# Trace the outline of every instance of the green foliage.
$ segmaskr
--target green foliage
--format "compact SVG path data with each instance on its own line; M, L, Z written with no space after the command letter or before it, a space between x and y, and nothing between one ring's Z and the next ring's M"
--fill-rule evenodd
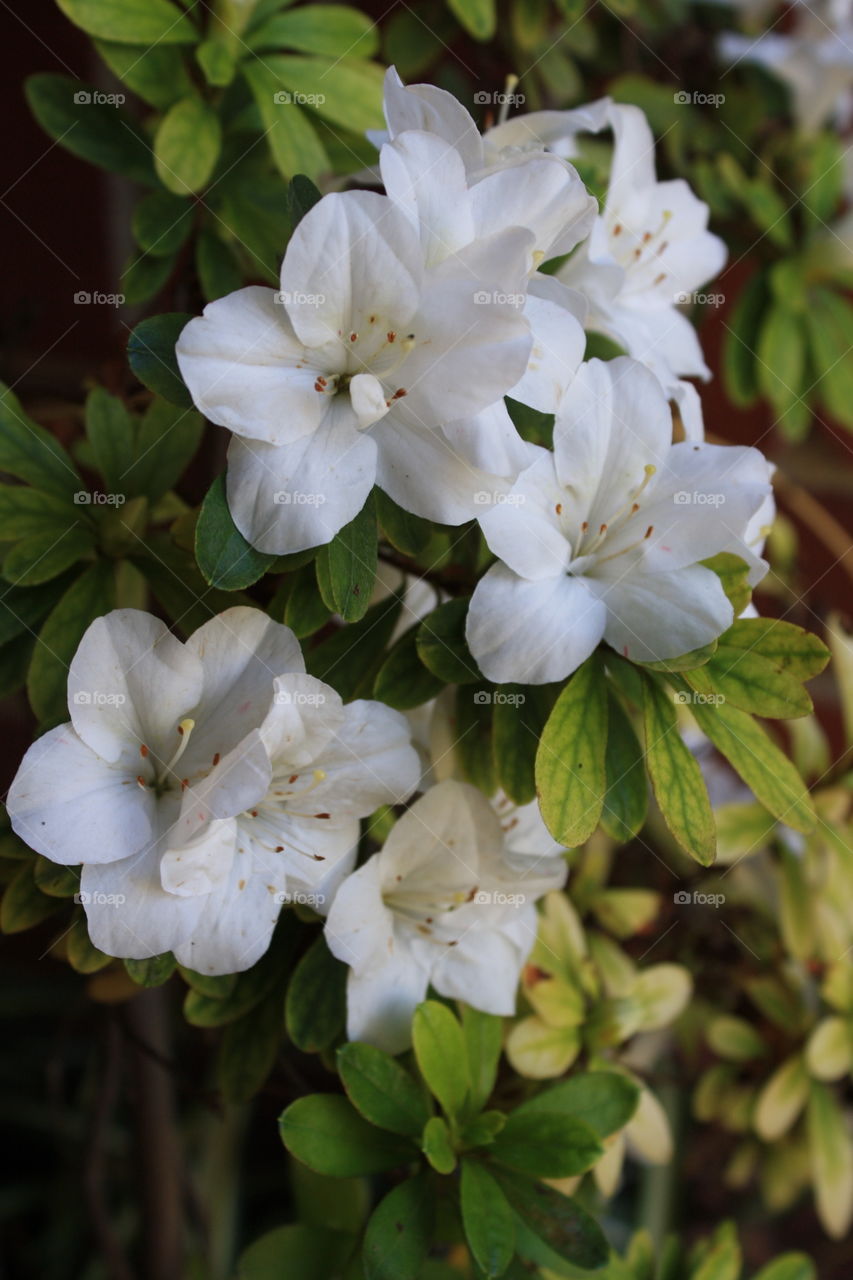
M602 663L594 654L572 676L557 701L542 735L536 758L536 785L543 817L554 838L569 847L582 843L597 827L603 807L606 782L605 759L607 736L607 691Z

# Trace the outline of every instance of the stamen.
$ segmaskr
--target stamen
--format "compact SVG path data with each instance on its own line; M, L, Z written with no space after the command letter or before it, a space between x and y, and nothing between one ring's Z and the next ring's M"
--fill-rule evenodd
M181 757L186 749L191 734L195 726L195 721L190 718L186 718L179 723L177 730L181 740L177 750L167 765L165 766L164 773L172 771L174 766Z
M519 77L513 73L509 73L506 78L505 85L505 94L499 110L497 123L502 124L506 121L513 93L519 82Z

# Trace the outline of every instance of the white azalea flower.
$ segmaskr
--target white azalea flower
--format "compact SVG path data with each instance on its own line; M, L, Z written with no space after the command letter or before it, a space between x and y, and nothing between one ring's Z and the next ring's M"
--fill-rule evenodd
M291 631L255 609L237 607L209 621L182 645L158 619L134 610L118 610L90 625L72 662L68 681L71 721L38 739L26 754L7 798L13 827L33 848L57 863L82 864L81 891L93 943L108 954L141 959L172 950L183 963L217 973L246 969L266 950L281 905L292 891L326 891L320 880L347 872L354 858L359 819L380 804L405 798L417 781L418 765L403 717L376 703L354 703L344 709L335 691L305 675L301 649Z
M605 363L593 360L582 366L556 414L553 454L543 450L510 490L514 500L497 505L479 518L483 532L498 560L476 587L468 614L467 635L471 652L488 678L497 682L545 683L564 679L592 653L602 639L633 661L673 659L718 637L733 622L732 610L716 574L698 563L724 549L750 557L744 539L751 520L769 493L769 466L758 450L683 442L672 446L670 412L656 379L638 363L624 357ZM751 576L755 582L767 566L755 559Z
M249 286L212 303L184 328L177 345L178 364L197 406L212 420L235 433L229 451L228 500L236 525L251 543L266 552L287 553L323 544L358 513L375 481L406 510L445 523L460 523L473 515L473 495L500 474L500 457L485 475L463 459L441 427L456 422L463 437L490 430L491 422L477 419L520 379L527 365L531 342L522 310L532 234L519 228L499 232L464 246L433 268L425 271L417 232L388 198L372 192L328 194L302 219L287 248L282 267L280 303L271 289Z
M327 919L326 938L332 952L351 967L348 983L348 1037L368 1041L394 1053L409 1046L412 1013L431 985L440 995L463 1000L487 1013L513 1014L520 971L536 937L535 899L565 880L566 867L560 858L551 859L526 876L508 864L500 821L483 795L468 784L447 780L430 789L397 821L382 850L349 877L338 890Z
M844 128L850 123L853 94L853 7L850 0L810 0L809 4L799 3L794 6L794 23L792 29L783 34L771 29L756 37L727 33L719 41L721 55L732 63L754 62L767 68L787 84L791 92L794 118L805 133L814 133L832 119Z

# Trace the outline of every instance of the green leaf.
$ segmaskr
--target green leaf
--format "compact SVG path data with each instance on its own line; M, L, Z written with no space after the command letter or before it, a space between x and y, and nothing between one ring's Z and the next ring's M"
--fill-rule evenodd
M812 1081L807 1109L807 1130L816 1202L820 1219L826 1230L837 1239L843 1237L849 1228L853 1201L853 1148L844 1114L836 1098L827 1085Z
M807 834L814 829L816 819L812 802L805 785L794 766L750 715L727 704L706 704L692 702L691 711L697 724L751 789L761 804L775 816L797 830Z
M195 51L196 61L201 68L208 84L214 87L225 87L229 85L234 77L237 65L234 54L221 41L214 39L209 39L200 44Z
M461 1007L461 1020L463 1037L468 1066L468 1075L470 1083L469 1110L473 1114L481 1110L488 1100L494 1087L503 1040L503 1018L480 1011L464 1003Z
M134 453L135 457L122 480L125 491L131 496L145 496L153 506L177 482L196 453L204 428L204 421L201 415L193 410L187 410L159 397L151 402L137 425Z
M686 681L696 691L713 702L717 697L746 712L769 718L788 718L808 715L813 709L811 699L798 680L778 668L768 659L753 651L728 646L721 642L713 658L704 667L683 673Z
M369 606L377 568L377 533L375 507L370 496L361 512L338 532L329 544L321 548L317 555L318 581L327 604L347 622L356 622L363 618ZM328 592L324 593L320 576L322 572L328 581Z
M3 562L3 575L8 582L14 582L15 586L34 586L41 582L48 582L63 573L80 559L91 553L95 543L91 530L82 525L73 526L69 524L63 533L52 527L41 534L31 534L17 543L6 555Z
M347 966L338 961L330 952L324 937L320 935L311 945L299 961L289 983L285 1007L285 1018L288 1035L296 1046L305 1052L320 1052L330 1047L343 1033L346 1013L346 990Z
M770 307L766 313L759 332L757 351L757 378L759 389L779 412L798 399L804 387L806 356L806 333L802 318L779 304Z
M52 897L66 898L71 897L78 893L80 888L80 868L61 865L52 862L41 855L37 855L34 870L34 878L36 886L44 893Z
M135 240L144 252L156 256L171 256L181 248L192 230L193 205L186 199L167 191L155 190L143 196L133 212L132 227Z
M853 308L848 301L829 289L820 288L813 291L805 318L809 329L811 357L818 380L816 390L824 406L844 427L853 428L853 363L850 359L850 351L853 346Z
M211 231L203 230L198 237L196 244L196 266L206 301L213 301L239 289L243 282L243 273L231 249L218 235Z
M734 616L738 618L751 599L751 588L748 581L748 565L739 557L729 552L722 552L702 562L705 568L709 568L718 576L728 599L732 605Z
M328 1228L297 1223L276 1228L258 1239L241 1254L237 1264L237 1280L280 1280L286 1276L288 1280L328 1280L332 1276L341 1275L353 1251L355 1236Z
M454 1147L449 1127L443 1117L432 1116L424 1127L421 1139L421 1148L429 1163L439 1174L448 1175L455 1170L457 1162L457 1154Z
M357 697L371 695L375 678L384 658L401 610L401 601L398 596L392 595L372 606L360 622L340 628L305 655L308 673L332 685L346 702Z
M157 256L150 254L139 254L133 253L123 272L120 281L123 301L132 306L150 299L161 291L172 274L177 260L175 255Z
M319 1173L337 1177L347 1177L377 1173L414 1161L417 1152L411 1143L400 1137L378 1129L364 1120L347 1099L337 1094L315 1094L299 1098L284 1111L279 1120L281 1140L294 1157Z
M39 624L74 579L70 576L34 587L26 588L9 587L0 593L0 645L6 645L8 641L27 632L25 639L32 635Z
M321 193L314 183L304 174L295 174L288 185L287 194L287 204L292 230L296 229L302 219L322 198Z
M571 677L556 703L542 735L536 758L536 784L543 820L556 841L568 847L580 845L596 830L602 810L606 784L605 760L607 736L607 688L599 655L593 654Z
M182 50L174 45L157 44L149 46L97 40L93 42L98 53L115 75L147 103L161 110L166 110L178 99L192 91L192 83L187 73Z
M70 662L89 624L97 617L108 612L112 608L113 586L113 570L110 564L100 560L84 571L65 592L47 617L40 631L28 673L27 686L30 704L40 723L55 724L67 719L67 676Z
M487 795L493 795L496 788L492 733L493 699L497 699L498 691L488 686L466 685L457 687L455 698L455 741L453 745L455 760L460 776L477 787Z
M75 918L65 938L66 954L70 967L80 974L90 974L100 971L113 962L113 957L102 952L93 945L89 937L87 920L85 914L80 912Z
M652 675L645 678L644 710L646 763L656 798L666 825L680 845L703 866L711 865L715 859L716 839L714 819L707 790L699 765L680 735L675 707L668 693Z
M272 73L275 89L287 96L275 106L284 113L290 113L301 102L332 123L356 133L382 127L382 97L383 71L377 64L346 58L334 60L305 55L266 55L263 61L264 71ZM303 172L315 177L311 169L301 165L291 172Z
M715 640L706 645L675 658L638 664L646 670L668 673L686 670L691 670L705 665L716 651L718 642Z
M317 583L314 562L310 562L295 572L285 608L284 621L300 639L312 634L329 621L330 611L321 595Z
M128 974L136 984L145 988L149 988L162 986L170 979L176 968L175 958L171 952L141 960L125 959L123 963Z
M131 117L119 107L103 102L101 91L70 77L51 73L39 73L26 80L25 92L30 108L41 127L67 150L84 160L143 184L156 185L156 177L150 148Z
M27 635L18 637L0 648L0 697L9 697L24 686L33 646L33 640Z
M64 531L74 526L81 526L84 513L79 506L71 505L68 501L26 486L0 484L0 541L5 542L31 537L36 534L53 532L53 538L58 538Z
M267 64L266 58L263 63L259 61L244 64L242 70L257 103L266 137L274 161L281 174L288 178L296 174L306 174L310 177L317 177L329 167L324 149L307 117L282 86L278 76Z
M429 1248L433 1224L434 1202L425 1173L402 1183L387 1194L371 1215L365 1232L362 1258L365 1280L418 1280Z
M601 818L601 824L606 833L621 843L627 842L641 830L646 818L648 799L644 753L630 720L612 691L608 691L608 723L605 759L606 789Z
M639 1087L619 1071L601 1070L577 1074L539 1093L515 1109L514 1116L523 1117L544 1112L580 1117L601 1140L625 1127L634 1115L639 1101Z
M609 1251L606 1240L597 1224L573 1198L567 1197L540 1182L535 1182L521 1176L499 1172L497 1179L510 1205L533 1236L564 1260L582 1268L593 1269L606 1263Z
M484 41L491 39L495 32L497 18L495 0L448 0L449 7L464 28L477 40Z
M561 1112L540 1109L532 1112L511 1112L502 1131L498 1134L489 1150L489 1156L504 1165L535 1177L561 1178L586 1172L603 1154L604 1149L591 1128L581 1118Z
M57 0L58 6L71 21L91 36L106 40L147 45L192 43L198 38L195 27L179 7L166 0Z
M461 598L452 600L440 605L427 616L418 628L416 639L417 652L423 664L438 678L448 684L462 684L483 679L482 675L469 651L465 636L465 623L470 600Z
M432 528L428 522L406 511L395 503L383 490L376 488L374 492L379 523L383 534L389 543L405 556L416 556L425 550L430 540Z
M289 48L300 52L340 57L372 57L378 50L378 27L368 16L349 6L334 4L309 4L276 16L251 31L246 42L252 50Z
M397 709L407 710L428 701L437 695L445 685L425 667L418 656L417 647L417 626L408 629L395 644L377 673L373 691L374 697Z
M500 1186L479 1162L466 1158L462 1163L460 1186L461 1210L465 1236L475 1262L487 1278L502 1276L512 1260L515 1250L515 1222L513 1213Z
M175 354L175 345L182 330L192 317L182 313L166 313L140 322L134 329L129 338L127 350L128 358L132 371L142 384L175 405L189 409L193 408L193 402L187 389L181 378Z
M214 975L200 973L182 966L177 966L178 971L188 986L201 995L213 1000L225 1000L233 993L238 980L238 974Z
M206 186L214 170L220 154L222 139L221 125L215 111L198 96L188 96L175 103L161 120L154 138L155 169L162 183L170 191L181 196L198 192Z
M809 680L823 671L830 659L829 649L817 636L791 623L771 618L738 619L720 639L722 645L759 654L789 675L801 681Z
M100 387L95 387L87 397L85 415L86 434L93 450L95 462L111 494L121 494L125 492L125 476L132 461L134 450L134 424L122 401Z
M168 534L154 534L138 544L136 553L131 557L131 562L144 576L159 603L183 634L188 635L218 613L237 604L249 604L248 598L210 588L205 582L190 555L175 545Z
M225 477L221 474L212 484L203 502L196 527L195 540L196 559L203 576L209 584L222 590L239 590L257 581L268 569L275 557L255 550L246 540L235 525L227 503Z
M415 1012L412 1031L415 1056L423 1078L447 1115L452 1118L461 1115L468 1096L470 1085L466 1047L460 1024L448 1007L436 1001L428 1000L419 1005Z
M492 744L496 781L514 803L522 805L532 802L536 796L535 769L536 754L551 706L549 691L543 687L508 685L499 690L502 696L496 699L493 706L492 727Z
M342 1046L337 1053L338 1070L350 1101L368 1121L380 1128L418 1140L430 1117L430 1110L422 1090L410 1075L392 1056L368 1044L353 1042Z
M817 1274L814 1263L805 1254L797 1253L786 1253L765 1266L755 1275L754 1280L817 1280Z
M0 907L0 931L6 934L22 932L39 924L63 906L62 901L41 893L34 880L34 859L27 859L4 890Z
M0 472L5 472L32 485L37 489L67 500L83 489L82 481L66 452L50 433L27 417L13 392L0 383Z
M274 990L260 1005L227 1026L220 1045L216 1063L216 1083L226 1102L236 1104L246 1102L260 1090L271 1071L276 1060L283 1030L280 994Z
M197 986L188 991L184 1001L183 1014L187 1022L196 1027L216 1027L228 1025L253 1009L273 991L283 992L284 976L298 937L298 930L287 926L292 922L281 920L274 935L270 948L252 968L239 973L233 985L226 982L224 995L218 990L216 996L211 996Z

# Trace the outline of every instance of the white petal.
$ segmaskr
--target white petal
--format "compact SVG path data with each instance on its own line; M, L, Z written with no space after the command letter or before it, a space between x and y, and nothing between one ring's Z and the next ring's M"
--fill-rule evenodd
M369 1043L391 1054L401 1053L411 1045L411 1023L417 1005L426 998L429 981L428 975L412 954L398 945L384 963L371 970L349 974L347 986L347 1035L350 1040Z
M402 508L427 519L454 526L473 518L478 512L478 495L506 489L509 485L502 478L489 475L473 466L453 447L439 427L432 429L400 423L393 413L372 428L370 434L378 449L376 481Z
M337 817L347 813L363 818L383 804L400 804L410 796L420 777L420 761L411 741L408 722L402 714L377 701L357 700L343 707L343 720L333 737L317 759L317 764L326 774L325 780L312 793L312 803L320 810L329 810Z
M484 472L513 480L532 460L531 447L519 434L512 421L503 398L472 417L443 423L442 433L454 450L470 465Z
M591 582L600 593L608 611L604 638L617 652L634 661L653 661L674 658L709 643L723 633L733 622L733 612L719 579L710 569L695 566L675 570L670 573L632 574L613 584Z
M181 847L197 840L215 821L233 817L261 801L269 789L272 770L266 748L258 730L254 730L201 779L192 778L183 792L180 816L168 838L172 847Z
M191 774L193 764L209 767L215 754L225 756L253 730L261 726L273 702L275 678L286 673L304 671L304 662L298 641L289 628L273 621L260 609L238 606L227 610L205 623L188 640L187 649L197 657L202 666L204 683L200 699L194 713L195 725L183 760Z
M588 193L576 170L555 155L515 156L500 170L486 176L471 189L478 236L483 236L510 226L525 226L533 231L535 239L533 249L547 259L570 252L589 232L598 210L597 200Z
M328 685L312 676L299 673L276 679L273 703L262 727L261 732L276 773L293 772L293 767L301 769L313 763L327 746L343 722L344 712L340 695Z
M234 859L237 825L233 818L211 822L200 836L181 847L166 849L162 856L160 865L162 886L167 892L180 896L192 897L207 894L227 877Z
M210 420L241 435L274 443L290 442L315 429L323 413L325 398L313 388L319 368L305 364L305 348L296 336L285 309L271 289L251 285L208 304L202 316L192 319L181 332L176 348L179 368L195 404Z
M338 890L328 914L324 931L328 946L335 956L358 972L363 972L383 962L393 948L393 918L382 898L380 854L376 854L345 880Z
M369 315L376 315L378 333L404 326L416 309L420 288L420 252L416 234L403 214L384 196L374 192L351 191L326 195L301 220L288 245L282 268L282 289L291 299L287 309L296 334L306 346L323 351L323 358L335 360L332 372L341 371L340 354L348 349L350 333L364 337L370 328Z
M388 196L407 217L419 234L425 263L432 267L471 241L475 235L474 219L463 158L455 147L435 134L408 129L382 148L380 162L383 182Z
M106 865L84 864L81 879L81 893L87 916L90 937L94 945L107 954L124 958L144 959L174 950L192 933L206 900L204 896L188 897L167 893L160 884L160 843L154 842L141 854Z
M509 937L498 929L472 931L462 936L454 947L437 951L437 958L430 974L431 985L443 996L464 1001L476 1009L496 1015L509 1016L515 1014L517 989L522 966L535 941L535 926L525 946L520 947Z
M584 297L552 277L537 275L532 279L524 313L530 324L533 340L528 366L521 380L511 391L511 397L545 413L556 413L566 391L581 364L586 344L586 337L582 325L586 309Z
M466 632L471 651L486 676L497 683L514 682L541 684L564 679L592 653L604 634L606 607L590 591L584 579L567 575L529 583L501 564L492 567L476 587L469 609Z
M448 779L431 788L412 805L393 827L379 856L384 893L397 895L435 893L442 899L457 895L461 902L481 878L482 862L500 858L504 845L503 833L496 815L484 796L474 786Z
M384 89L384 110L390 136L395 137L406 130L419 130L435 134L458 149L467 167L473 172L482 165L482 143L476 123L454 95L433 85L423 84L404 86L395 68L391 66L386 73Z
M148 845L152 837L156 816L156 800L150 789L143 789L119 767L104 762L80 740L69 723L49 731L30 746L12 783L6 801L13 829L28 845L51 860L64 865L109 862L125 858Z
M514 573L531 581L555 577L567 570L571 554L571 548L562 530L559 511L565 500L565 494L556 477L553 456L548 450L536 450L532 464L523 472L507 494L498 495L492 504L484 504L478 520L489 547Z
M133 770L140 762L139 749L143 743L166 763L178 745L177 725L198 702L202 684L202 669L197 657L170 633L163 622L144 612L121 608L95 620L85 633L70 666L68 680L69 709L76 733L94 751L110 762L124 759Z
M342 409L334 408L314 434L292 445L280 447L233 438L228 453L227 495L231 514L238 528L252 545L268 553L285 554L328 543L362 509L375 478L375 445L369 436L355 431L349 402L337 396L343 403Z
M373 374L358 374L351 380L349 390L351 403L360 427L364 428L381 419L389 410L382 384Z

